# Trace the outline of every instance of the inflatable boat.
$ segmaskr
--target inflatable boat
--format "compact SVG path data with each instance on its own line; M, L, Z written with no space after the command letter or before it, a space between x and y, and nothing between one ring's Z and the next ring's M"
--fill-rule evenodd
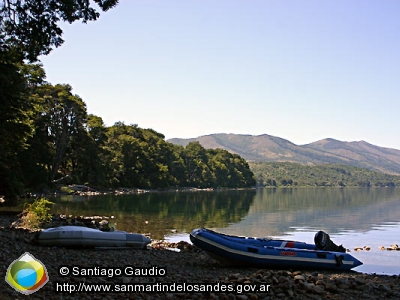
M344 270L349 270L363 264L359 260L348 254L343 246L338 246L331 241L328 234L321 231L315 235L315 244L309 244L302 242L283 240L276 240L268 238L258 238L234 236L223 234L204 228L199 228L193 230L190 234L190 239L194 245L206 251L211 257L224 264L231 265L237 265L278 268L296 268L319 269Z
M151 241L149 238L141 234L133 233L128 233L124 231L103 231L96 229L80 226L62 226L58 227L43 230L35 235L33 242L43 246L54 246L77 247L130 247L140 249L144 249Z

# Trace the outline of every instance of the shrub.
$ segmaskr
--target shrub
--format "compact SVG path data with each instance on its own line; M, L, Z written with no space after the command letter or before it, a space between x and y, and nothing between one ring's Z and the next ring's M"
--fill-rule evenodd
M52 216L49 212L50 208L49 206L54 204L54 203L45 198L36 198L33 203L26 204L23 212L22 223L24 227L33 228L38 228L42 225L51 221Z

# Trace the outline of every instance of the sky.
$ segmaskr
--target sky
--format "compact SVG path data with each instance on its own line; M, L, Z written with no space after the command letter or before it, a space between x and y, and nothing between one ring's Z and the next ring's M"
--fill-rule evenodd
M101 117L107 127L117 122L136 124L142 128L151 128L165 135L165 139L176 138L190 138L216 133L226 133L260 135L267 134L286 139L298 145L308 144L325 138L331 138L343 141L364 141L382 147L400 149L400 16L400 0L321 1L317 0L288 1L250 0L122 0L115 8L101 15L97 21L86 23L62 23L64 44L46 56L40 57L50 83L71 85L75 94L81 97L86 104L88 113Z

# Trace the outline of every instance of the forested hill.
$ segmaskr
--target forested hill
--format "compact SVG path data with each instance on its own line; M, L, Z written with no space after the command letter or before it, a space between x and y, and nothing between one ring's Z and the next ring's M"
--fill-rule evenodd
M56 189L59 185L78 184L90 185L92 188L103 189L122 187L131 188L162 189L174 187L218 188L216 187L243 188L255 186L255 180L246 160L238 155L222 149L206 149L197 142L191 143L184 147L166 142L163 134L151 129L144 129L135 124L126 125L122 122L117 122L111 126L105 126L101 117L86 113L86 105L82 98L72 93L72 87L66 83L53 85L44 81L45 73L40 64L26 64L18 65L4 64L0 62L0 74L10 86L0 84L0 99L6 99L3 109L4 113L0 121L0 195L9 203L16 202L18 196L31 192Z
M285 162L250 162L249 165L256 178L257 186L282 187L373 187L400 187L400 175L391 175L346 165L330 164L324 164L312 166L295 163Z
M339 164L368 169L384 173L400 175L400 150L380 147L368 143L364 141L352 142L345 142L333 139L325 139L304 145L297 145L285 139L265 134L256 136L250 135L228 134L213 134L190 139L169 139L168 141L172 143L184 146L193 141L198 141L204 148L220 148L239 155L248 161L271 162L293 162L305 165L315 165L327 163L332 164Z

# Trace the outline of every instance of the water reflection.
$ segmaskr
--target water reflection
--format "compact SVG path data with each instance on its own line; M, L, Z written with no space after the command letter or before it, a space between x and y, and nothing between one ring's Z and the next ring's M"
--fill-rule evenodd
M255 189L244 191L223 191L201 192L155 193L116 196L112 195L87 197L69 196L52 199L57 204L51 209L54 213L70 215L87 216L97 215L104 216L114 216L117 223L117 229L133 232L151 233L153 239L161 239L172 231L180 233L188 232L197 227L224 227L231 223L237 223L247 214L256 193Z
M323 230L333 234L337 234L347 231L365 232L371 230L373 226L399 221L400 212L400 191L395 189L358 189L309 188L305 189L267 189L259 190L255 197L247 215L241 222L234 224L223 230L232 234L237 234L253 236L281 236L296 229L310 231Z
M200 227L217 228L233 234L256 236L279 236L294 230L323 230L333 234L339 234L347 231L364 232L371 230L374 226L398 221L400 214L400 189L359 189L305 188L303 189L268 189L237 191L191 192L165 193L149 193L145 194L116 196L112 195L87 197L67 196L51 200L57 202L52 211L57 213L88 216L93 215L115 216L118 229L123 230L141 232L151 232L154 238L162 238L172 230L177 233L190 232L193 228Z

